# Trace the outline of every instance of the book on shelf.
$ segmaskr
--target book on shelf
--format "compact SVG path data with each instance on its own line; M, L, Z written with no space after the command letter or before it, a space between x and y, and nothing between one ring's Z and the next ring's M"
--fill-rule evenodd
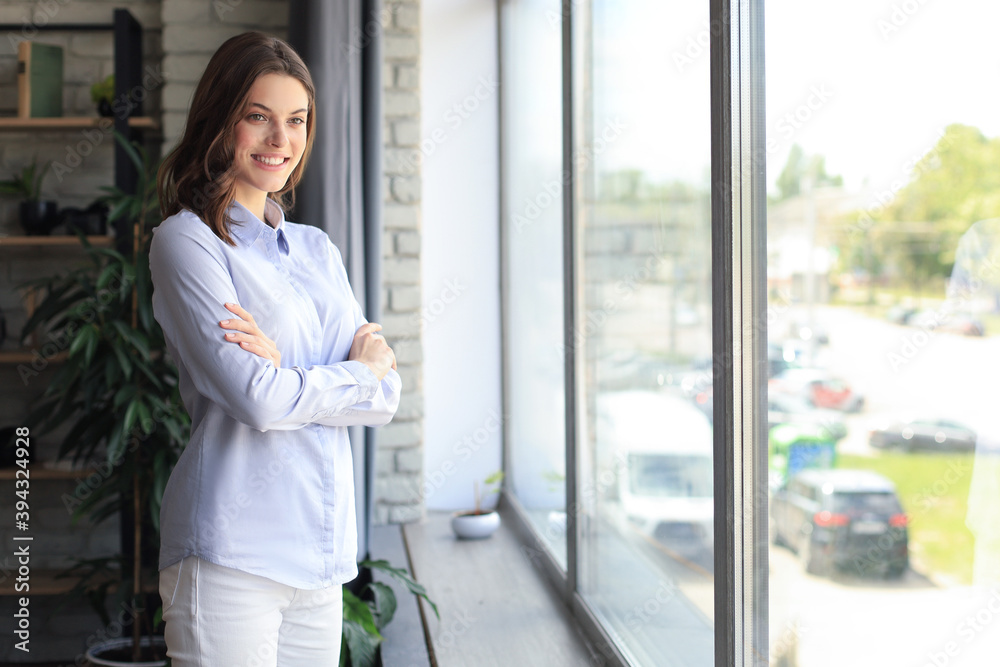
M18 44L18 118L62 117L63 87L63 47L28 41L23 41Z

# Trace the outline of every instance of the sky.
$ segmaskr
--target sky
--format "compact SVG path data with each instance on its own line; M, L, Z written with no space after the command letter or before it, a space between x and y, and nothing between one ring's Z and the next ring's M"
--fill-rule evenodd
M907 164L932 148L946 125L957 122L976 126L988 136L1000 136L1000 51L993 46L1000 19L1000 3L976 0L841 0L836 3L805 2L801 0L766 0L765 57L768 182L772 186L794 142L808 153L825 155L828 173L842 175L848 188L888 186L894 180L908 177ZM710 148L709 69L707 3L666 3L661 0L606 0L595 11L595 87L600 106L596 111L598 131L608 119L621 118L627 127L604 154L606 168L639 167L656 180L677 178L691 182L706 181Z

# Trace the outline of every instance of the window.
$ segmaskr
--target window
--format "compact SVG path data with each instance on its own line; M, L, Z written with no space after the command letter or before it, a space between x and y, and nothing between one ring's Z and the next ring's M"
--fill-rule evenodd
M525 510L535 531L545 542L563 570L566 566L566 522L565 461L566 457L563 316L563 278L562 189L567 181L562 163L560 63L561 43L558 20L554 26L549 16L559 16L559 0L519 0L503 3L502 64L504 83L502 98L502 163L505 254L504 325L505 336L506 438L509 488Z
M767 649L766 399L758 383L769 366L791 365L796 349L769 361L764 336L754 335L753 323L764 314L763 181L749 163L745 176L730 166L763 151L760 104L732 92L743 86L760 100L760 4L661 3L650 0L506 0L501 5L502 136L506 448L509 496L537 553L542 552L597 649L595 664L671 665L756 664Z

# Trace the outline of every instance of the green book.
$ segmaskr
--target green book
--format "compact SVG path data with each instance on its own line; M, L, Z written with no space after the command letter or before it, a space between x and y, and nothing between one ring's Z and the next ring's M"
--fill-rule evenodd
M62 117L63 75L63 48L59 46L23 41L18 44L18 116L22 118L41 117Z

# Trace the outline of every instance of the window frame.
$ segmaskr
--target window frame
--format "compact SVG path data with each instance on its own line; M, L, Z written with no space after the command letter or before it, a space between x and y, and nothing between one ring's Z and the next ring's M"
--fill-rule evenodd
M765 113L764 104L764 0L708 0L710 15L712 174L711 210L713 379L714 413L715 666L768 665L767 354ZM544 570L562 594L602 663L624 667L631 664L578 591L578 438L580 415L579 363L574 344L578 314L576 269L581 253L574 228L577 176L574 163L574 6L581 0L561 0L563 169L569 178L563 189L563 262L565 373L567 568L564 572L516 497L505 489L500 500L510 506L525 555ZM507 269L509 237L500 223L501 318L509 311ZM503 399L506 413L509 395L504 336ZM504 163L505 122L501 112L499 133L501 170ZM504 468L510 469L510 449L504 429ZM500 220L506 220L504 184L501 178ZM498 39L501 85L504 81L502 39ZM498 3L498 31L503 31L502 3Z

